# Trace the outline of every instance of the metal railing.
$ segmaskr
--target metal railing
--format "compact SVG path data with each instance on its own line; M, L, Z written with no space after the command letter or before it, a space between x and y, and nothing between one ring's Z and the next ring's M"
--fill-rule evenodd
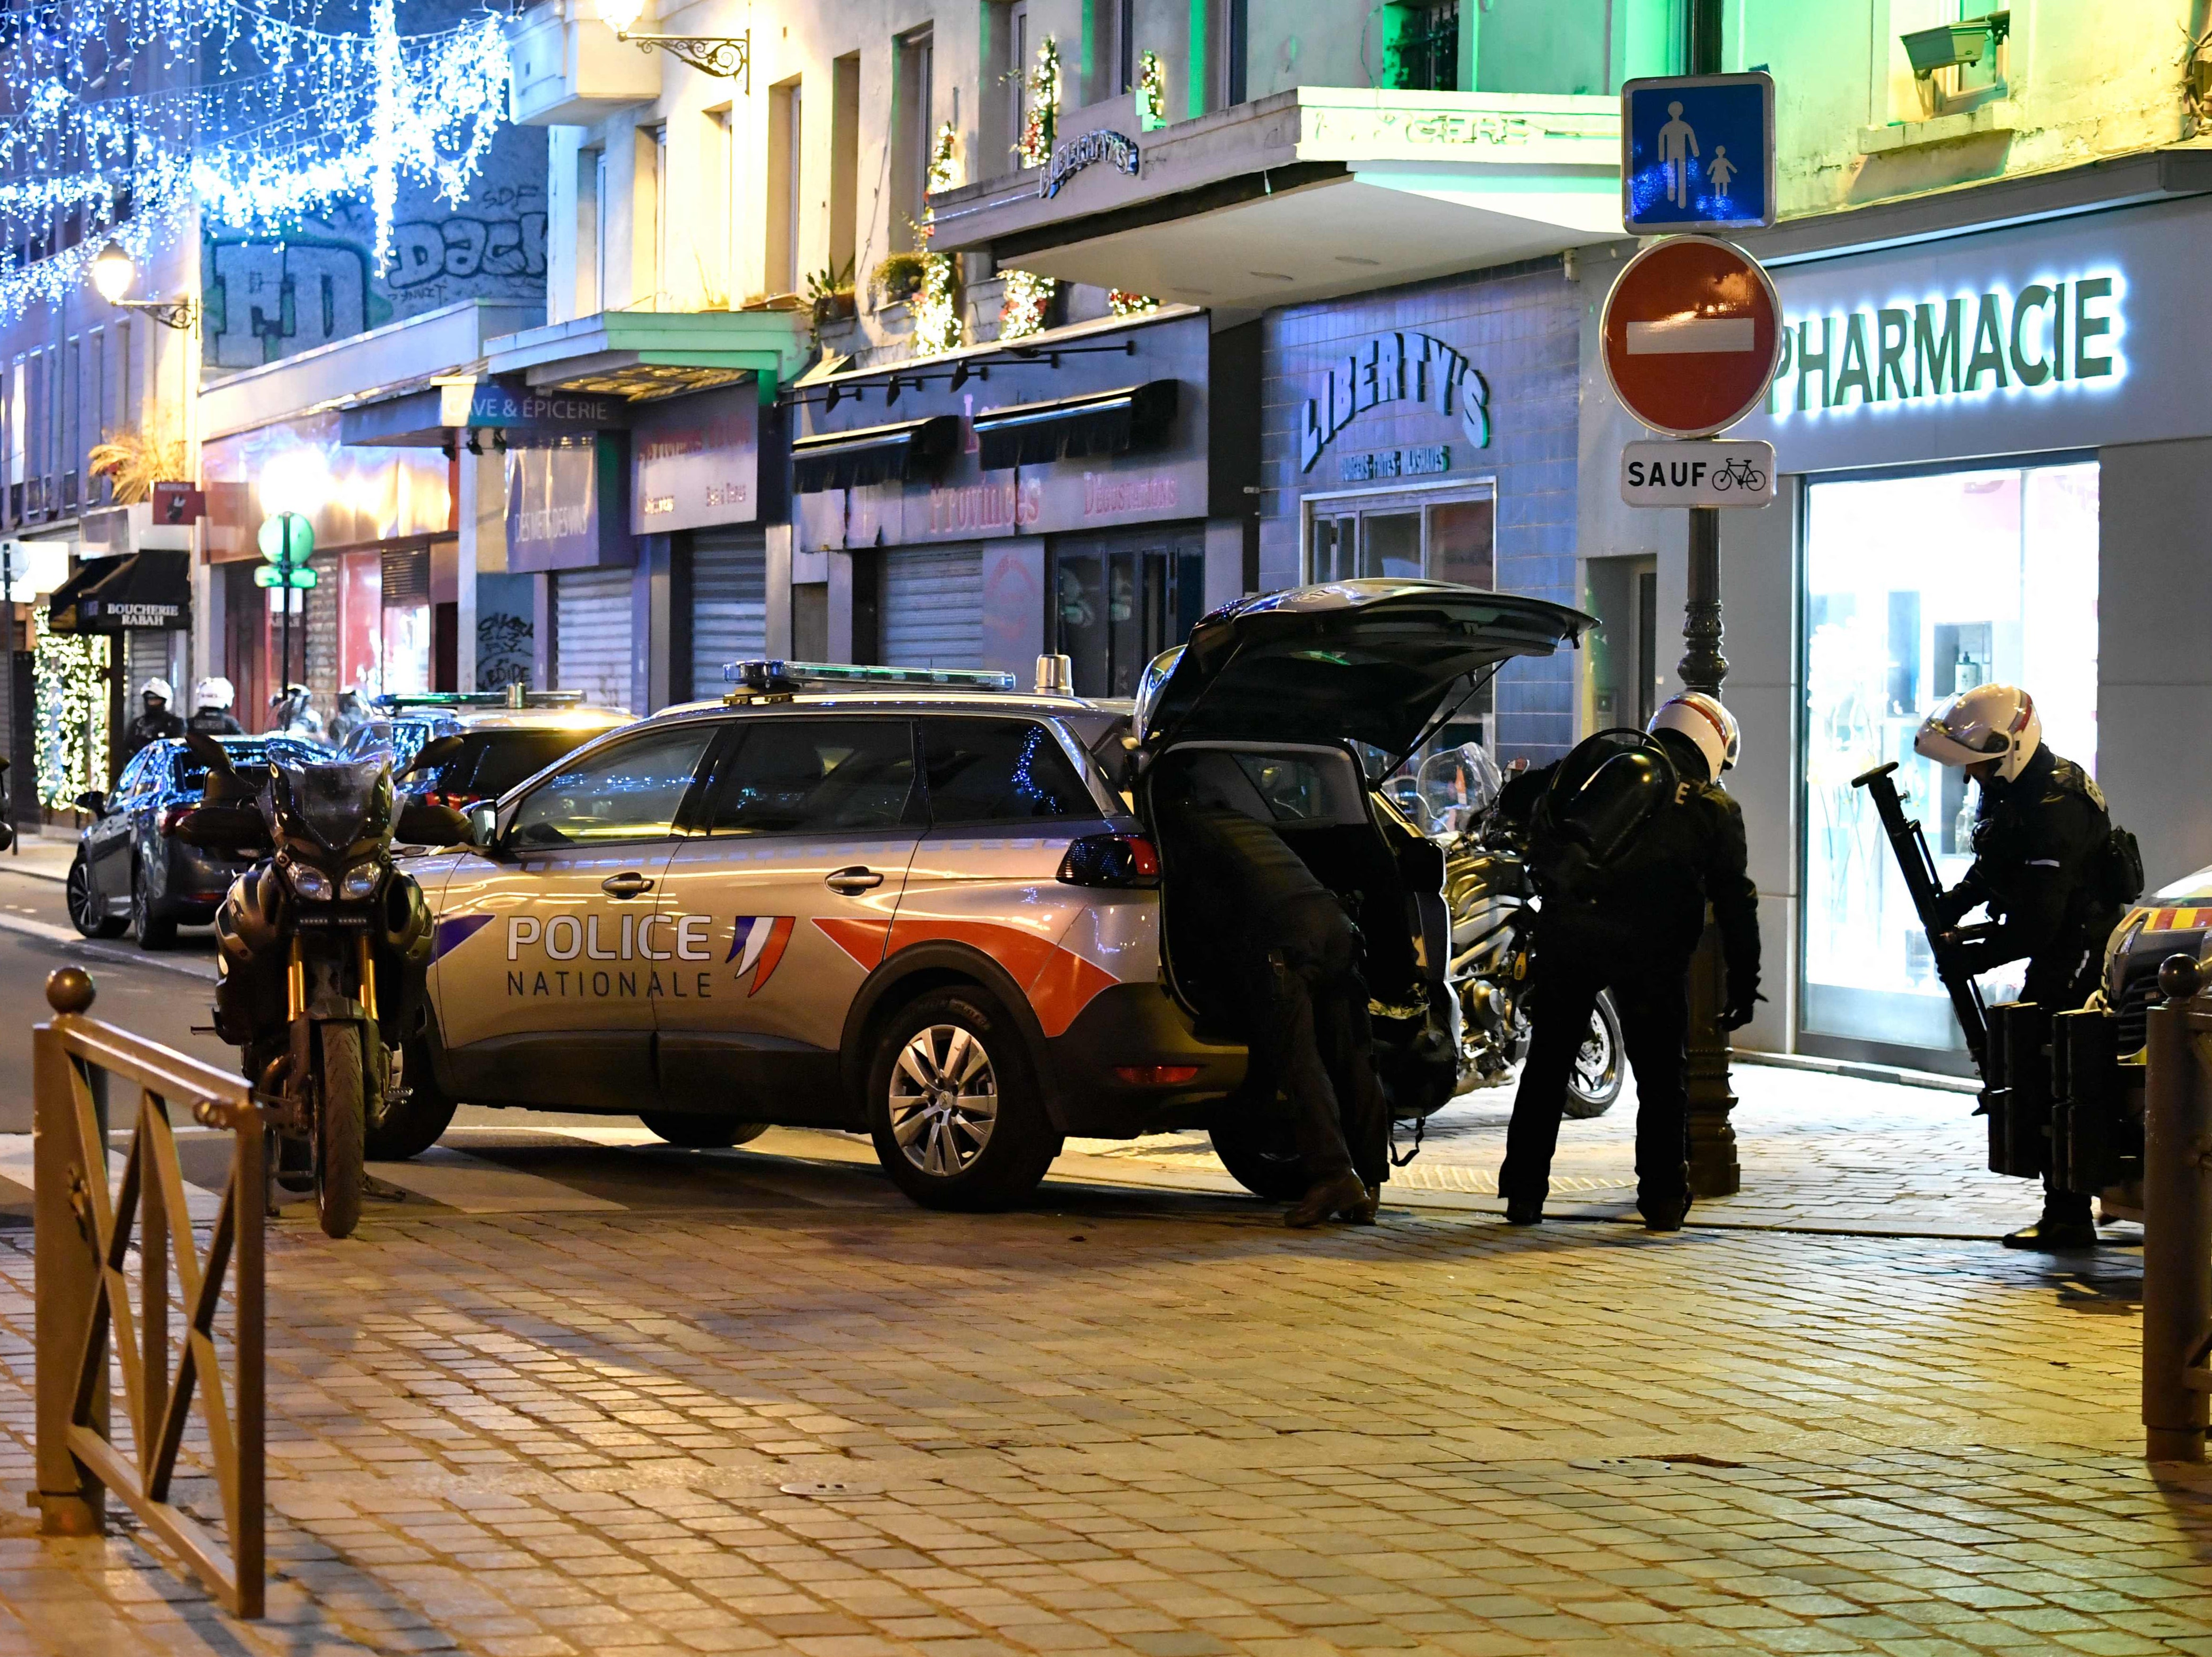
M2145 1112L2142 1412L2148 1459L2202 1462L2205 1456L2208 1406L2212 1406L2212 996L2204 993L2212 973L2195 957L2175 955L2163 963L2158 977L2166 999L2148 1011Z
M43 1534L82 1536L106 1531L106 1495L116 1496L240 1617L260 1617L264 1603L264 1219L267 1197L264 1120L244 1081L86 1015L95 996L90 976L74 967L52 973L46 990L55 1017L34 1027L36 1494ZM228 1168L204 1258L199 1254L168 1108L185 1103L197 1123L231 1132ZM206 1430L206 1457L219 1489L225 1538L171 1500L179 1453L195 1398ZM118 1184L110 1189L107 1093L118 1080L136 1091L135 1124ZM110 1433L112 1375L118 1368L136 1457L119 1449ZM218 1344L217 1317L227 1274L233 1284L228 1376ZM183 1323L173 1372L170 1317L173 1274ZM130 1268L135 1239L139 1290L133 1307Z

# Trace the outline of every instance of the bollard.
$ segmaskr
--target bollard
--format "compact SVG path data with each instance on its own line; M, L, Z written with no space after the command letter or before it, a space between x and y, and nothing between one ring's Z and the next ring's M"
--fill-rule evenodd
M2166 1001L2149 1009L2145 1117L2142 1414L2149 1460L2203 1461L2212 1374L2206 1368L2208 1345L2212 1345L2212 1093L2197 1051L2192 1024L2202 1018L2212 1036L2212 1019L2191 1008L2207 980L2203 967L2194 957L2175 955L2162 965L2158 977Z

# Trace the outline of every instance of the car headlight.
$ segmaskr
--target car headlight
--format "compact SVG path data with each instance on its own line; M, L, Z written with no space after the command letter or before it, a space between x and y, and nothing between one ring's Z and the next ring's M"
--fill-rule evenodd
M332 884L327 874L311 865L293 862L285 864L288 877L295 892L301 897L313 901L327 901L332 897Z
M340 883L340 893L343 898L354 900L367 899L373 894L378 883L380 873L379 864L373 861L356 865L347 870Z

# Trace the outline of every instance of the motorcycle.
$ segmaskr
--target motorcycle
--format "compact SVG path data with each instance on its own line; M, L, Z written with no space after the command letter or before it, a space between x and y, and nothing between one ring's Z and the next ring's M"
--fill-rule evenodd
M275 1179L289 1190L313 1191L321 1229L334 1239L349 1235L358 1221L365 1186L365 1142L372 1124L406 1091L401 1051L422 1027L433 926L419 885L392 862L395 801L386 760L324 765L272 755L264 776L249 783L214 740L193 734L184 740L209 770L203 801L179 820L176 832L191 844L262 856L234 885L217 912L216 1033L241 1050L243 1073L278 1121ZM449 824L399 824L432 840Z
M1462 1008L1459 1068L1454 1097L1508 1083L1528 1053L1532 1033L1531 930L1540 904L1515 837L1492 810L1503 782L1496 764L1478 743L1433 754L1421 767L1416 782L1425 828L1444 848L1452 952L1446 977ZM1601 992L1570 1075L1565 1115L1581 1120L1602 1116L1622 1092L1622 1039L1619 1017L1609 992Z

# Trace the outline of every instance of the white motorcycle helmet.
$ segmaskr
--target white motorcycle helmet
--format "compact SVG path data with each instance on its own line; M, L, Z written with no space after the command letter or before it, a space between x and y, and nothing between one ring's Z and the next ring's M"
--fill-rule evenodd
M198 680L194 691L194 710L213 709L229 710L235 703L235 690L231 681L225 677L213 676Z
M1717 698L1704 692L1688 691L1670 698L1656 710L1645 728L1650 735L1671 731L1688 739L1706 758L1709 778L1717 781L1723 771L1734 766L1740 757L1741 734L1737 720Z
M1914 740L1915 752L1946 765L1967 766L1996 761L1996 778L2008 783L2015 778L2040 746L2041 725L2030 695L2017 687L1993 683L1978 685L1954 695L1926 719Z
M164 679L157 676L148 678L140 687L141 698L148 696L157 697L166 704L174 700L173 689L170 682Z

